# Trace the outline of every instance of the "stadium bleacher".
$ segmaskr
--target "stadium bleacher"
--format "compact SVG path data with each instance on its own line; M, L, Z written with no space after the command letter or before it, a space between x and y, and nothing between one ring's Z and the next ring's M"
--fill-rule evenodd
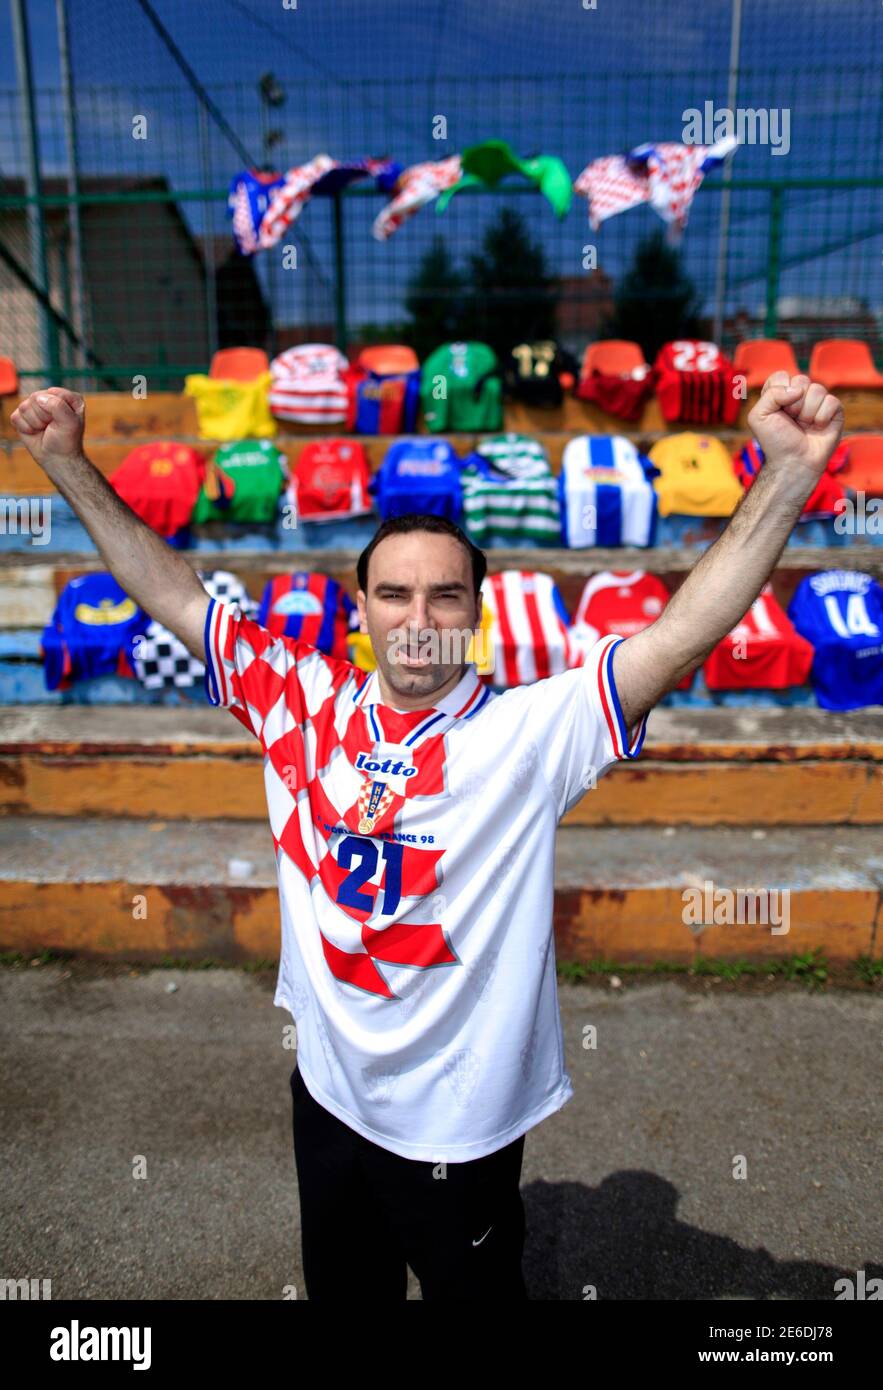
M60 861L85 862L88 844L117 836L121 856L138 855L155 883L167 882L165 916L136 945L146 953L272 955L275 948L275 890L260 831L263 816L259 748L209 708L200 682L180 689L150 689L118 671L47 691L40 636L69 580L104 570L92 541L19 442L8 420L20 397L9 393L0 400L0 443L10 499L52 500L50 542L6 534L0 552L0 689L4 808L23 834L29 824L51 831ZM709 691L700 671L687 691L674 691L652 717L646 755L635 765L618 767L565 818L556 890L556 929L574 958L605 952L626 960L662 950L670 960L684 955L684 941L659 941L659 923L681 919L671 907L684 881L701 881L713 859L722 878L741 882L756 839L763 838L764 864L776 863L803 896L792 950L823 944L830 957L851 957L867 946L877 895L863 867L866 843L883 817L879 795L883 716L880 706L838 714L818 707L810 684L775 690ZM355 595L355 559L380 522L376 514L283 526L266 526L212 522L193 527L184 553L199 571L232 571L256 604L271 578L301 570L330 576ZM675 517L653 547L488 547L489 572L539 570L551 577L572 619L590 575L646 570L673 591L727 518ZM201 437L195 401L185 394L153 392L144 401L105 391L87 397L87 454L106 477L142 442L168 440L212 456L222 442ZM568 392L556 408L508 400L501 428L537 441L557 481L566 443L581 434L624 437L643 454L687 425L666 423L651 395L638 422L625 422ZM802 522L772 578L772 591L783 612L805 576L844 567L882 579L880 536L833 531L830 517L819 529ZM29 947L59 939L53 921L72 904L35 864L15 870L15 836L3 851L10 859L0 890L10 908L29 904L23 931ZM872 385L841 391L852 446L849 483L871 483L883 428L883 391ZM305 447L331 437L357 439L375 476L395 436L348 436L338 420L325 426L279 421L273 442L293 472ZM89 921L106 920L105 900L132 887L99 867L80 886L75 910L84 951L132 950L134 943L91 940ZM234 882L211 846L220 814L240 824L256 868L247 888ZM797 826L840 827L837 856L802 868ZM703 937L703 948L722 955L771 950L747 929ZM153 863L148 823L187 822L186 844L162 847L163 864ZM732 454L750 436L745 421L757 388L742 403L734 426L703 425ZM440 434L463 462L489 437L487 433ZM266 370L265 359L246 356L235 367L245 381ZM666 867L659 837L678 837L677 868ZM206 893L218 911L205 917ZM99 760L101 797L94 795ZM712 827L730 827L722 841Z

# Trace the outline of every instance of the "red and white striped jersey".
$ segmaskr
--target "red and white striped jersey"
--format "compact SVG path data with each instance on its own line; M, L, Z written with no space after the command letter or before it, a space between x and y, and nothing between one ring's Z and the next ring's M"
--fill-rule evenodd
M492 686L509 688L557 674L580 664L582 657L570 641L568 616L559 591L550 575L541 571L510 570L486 575L481 588L483 605L487 612L487 663L492 663L492 671L480 677Z
M348 384L349 365L345 356L334 346L323 344L305 344L292 347L273 359L270 365L271 377L269 400L271 412L278 418L299 423L343 423L347 417L349 397Z
M638 756L644 736L644 720L629 739L611 672L617 637L599 642L581 667L500 694L484 686L469 663L457 685L433 707L404 712L381 702L379 677L291 638L276 637L232 606L212 600L206 617L206 693L260 739L279 886L282 936L275 1004L290 1010L297 1024L298 1066L312 1095L333 1114L371 1141L410 1159L459 1162L481 1157L513 1141L571 1099L557 998L552 922L555 830L558 822L616 759Z

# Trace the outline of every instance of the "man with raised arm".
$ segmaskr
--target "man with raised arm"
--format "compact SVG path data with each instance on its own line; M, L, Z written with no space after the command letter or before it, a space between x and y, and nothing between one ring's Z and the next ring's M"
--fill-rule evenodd
M820 385L781 373L771 376L748 419L767 461L721 537L706 551L655 623L635 636L600 638L580 667L499 693L480 680L462 639L480 634L485 556L452 521L415 513L383 523L358 559L358 609L377 663L370 674L298 640L274 636L235 606L209 598L189 564L133 515L83 453L84 402L73 392L54 387L28 396L11 416L27 448L80 517L120 586L205 663L210 702L227 707L260 740L279 887L282 948L275 1003L291 1011L297 1025L297 1064L290 1080L307 1297L339 1302L361 1289L377 1302L405 1299L409 1264L427 1300L523 1299L524 1212L519 1187L525 1133L572 1098L558 1007L552 923L555 831L559 820L615 761L639 755L649 710L733 628L761 592L843 429L840 403ZM535 598L525 587L523 620L536 619Z

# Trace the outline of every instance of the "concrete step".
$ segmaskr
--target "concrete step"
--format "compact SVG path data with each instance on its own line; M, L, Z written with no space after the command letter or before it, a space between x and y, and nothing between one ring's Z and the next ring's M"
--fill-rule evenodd
M883 848L878 830L855 828L766 831L761 840L748 828L719 831L692 828L661 834L657 829L570 828L559 831L556 858L554 916L559 960L690 961L698 956L760 960L822 949L831 962L880 955L879 922L883 892ZM124 959L211 958L234 961L274 959L279 953L278 897L271 836L266 822L192 822L184 832L176 822L16 817L6 820L0 847L0 949L30 952L47 949ZM752 925L736 894L775 891L754 906ZM230 858L250 861L254 871L242 882L230 872Z
M656 709L651 716L645 749L638 760L614 766L563 820L563 826L692 825L696 826L873 825L883 824L883 707L844 714L815 709L717 710ZM266 813L260 744L231 715L211 708L28 706L0 709L0 815L21 816L162 818L172 820L262 820Z

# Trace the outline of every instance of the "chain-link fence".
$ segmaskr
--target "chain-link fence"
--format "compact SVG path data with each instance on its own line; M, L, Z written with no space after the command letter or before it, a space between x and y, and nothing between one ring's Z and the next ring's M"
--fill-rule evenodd
M701 16L680 0L540 15L536 6L510 7L511 34L498 6L438 5L415 21L397 0L370 8L340 0L337 32L302 4L285 18L225 0L211 9L164 3L70 0L70 85L34 90L41 180L37 196L28 159L27 105L18 86L0 93L0 352L13 357L23 377L120 389L137 373L177 390L187 372L204 370L216 348L239 343L263 346L271 355L294 342L406 340L419 348L465 333L492 339L501 319L552 333L577 352L590 340L658 314L663 323L672 298L700 336L717 335L726 349L747 336L786 336L803 365L820 337L860 337L880 357L883 111L881 65L867 61L877 29L861 5L784 1L772 37L757 0L743 0L741 42L732 47L732 5L713 2ZM745 140L724 172L710 173L695 197L675 265L660 247L649 273L636 270L638 247L664 225L649 207L635 208L591 230L584 198L559 220L542 195L513 177L489 192L459 192L441 215L430 204L384 243L370 233L384 197L369 184L352 185L339 199L314 197L278 245L249 258L237 254L226 209L229 181L245 166L289 169L323 150L340 159L389 156L404 165L447 156L486 138L506 139L517 155L557 154L573 178L593 159L650 140L682 140L686 111L698 111L712 136L716 112L746 112ZM226 83L206 80L245 67L253 76ZM44 263L37 251L36 208L43 212ZM633 29L641 23L654 44L636 45ZM695 67L699 31L710 63ZM379 76L363 76L369 50ZM94 80L109 70L116 84Z

